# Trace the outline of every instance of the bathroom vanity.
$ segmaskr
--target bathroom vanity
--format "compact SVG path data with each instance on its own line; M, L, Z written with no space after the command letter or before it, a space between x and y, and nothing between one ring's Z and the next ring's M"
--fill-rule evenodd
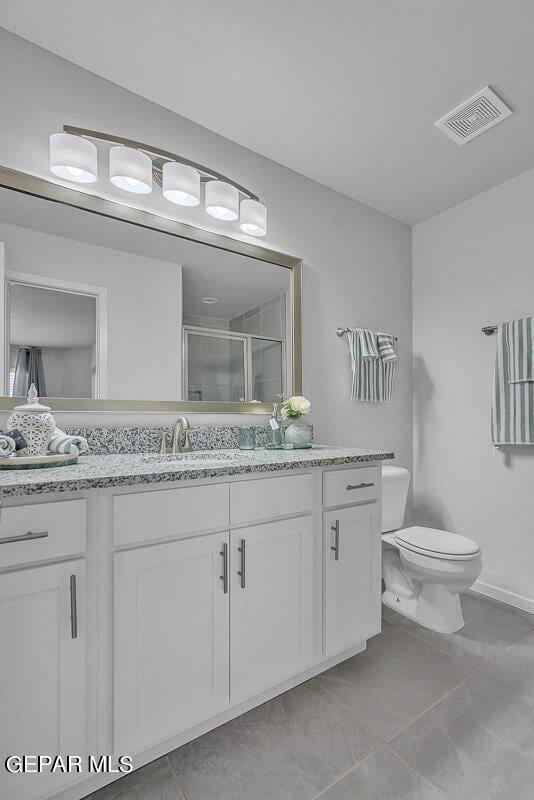
M1 633L2 746L5 755L81 755L82 773L2 774L0 800L40 800L49 797L77 800L117 777L120 773L88 774L86 755L109 755L115 770L118 757L130 755L136 768L366 648L366 640L380 631L381 605L380 460L394 457L390 452L316 447L308 451L197 452L169 458L153 455L87 456L73 467L0 475L3 498L0 519L0 601L8 611Z

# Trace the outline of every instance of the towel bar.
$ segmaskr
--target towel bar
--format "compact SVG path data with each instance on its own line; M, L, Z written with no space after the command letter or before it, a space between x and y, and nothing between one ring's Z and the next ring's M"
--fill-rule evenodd
M347 328L344 328L338 327L336 330L336 336L341 337L345 334L351 329ZM395 342L398 342L398 337L394 336L396 337L393 337Z

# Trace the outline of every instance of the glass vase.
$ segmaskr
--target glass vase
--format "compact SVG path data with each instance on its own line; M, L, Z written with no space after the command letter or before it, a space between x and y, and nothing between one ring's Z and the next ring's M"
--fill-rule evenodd
M293 449L301 449L310 448L312 445L312 427L301 419L298 419L291 423L285 430L285 440L286 444L292 445Z

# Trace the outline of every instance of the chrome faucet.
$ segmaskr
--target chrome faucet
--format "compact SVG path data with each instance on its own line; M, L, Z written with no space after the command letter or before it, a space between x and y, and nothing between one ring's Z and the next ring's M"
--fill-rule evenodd
M171 444L170 448L167 447L167 437L165 431L163 432L160 447L159 454L174 454L191 451L190 430L190 424L186 417L179 417L175 424L172 435Z
M179 417L174 427L171 446L171 452L174 454L182 452L191 452L190 431L190 424L186 417Z

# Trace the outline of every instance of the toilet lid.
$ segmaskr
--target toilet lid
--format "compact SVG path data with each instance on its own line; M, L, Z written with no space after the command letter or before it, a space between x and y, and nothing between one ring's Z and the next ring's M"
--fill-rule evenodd
M399 531L395 535L395 539L398 545L417 552L443 558L467 558L477 556L480 552L477 543L466 537L447 531L416 526Z

